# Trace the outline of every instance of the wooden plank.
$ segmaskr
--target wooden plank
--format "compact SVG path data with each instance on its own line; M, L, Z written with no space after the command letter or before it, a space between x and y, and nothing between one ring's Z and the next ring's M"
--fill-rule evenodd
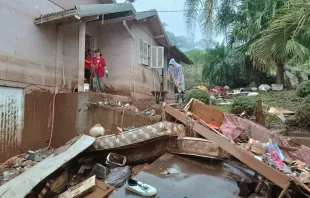
M197 123L194 123L193 130L209 140L213 141L226 151L257 172L264 176L271 181L282 188L284 188L290 183L291 179L287 176L273 168L260 161L256 159L248 152L237 146L232 144L224 138L216 134L207 128ZM169 114L185 124L189 121L185 114L167 105L165 107L165 112ZM208 114L208 112L205 113Z
M84 90L84 75L85 51L85 44L86 28L86 24L85 22L81 22L79 28L79 61L78 78L78 90L79 92L83 92Z
M89 193L95 188L96 184L96 177L95 175L90 178L86 180L85 180L77 185L71 189L61 194L58 198L79 198Z
M224 120L224 113L212 107L201 102L197 100L193 99L193 100L189 109L189 111L193 113L197 116L202 120L208 124L211 124L220 127L222 124Z
M104 183L105 182L99 181L101 180L96 180L96 188L92 191L94 192L92 192L82 198L105 198L109 196L107 195L110 195L115 189L114 187Z
M66 151L56 156L53 154L39 163L34 166L30 169L8 182L0 187L0 192L1 198L22 198L26 196L36 185L58 169L63 165L75 157L86 149L91 145L92 145L95 140L95 138L88 136L84 135L76 142Z

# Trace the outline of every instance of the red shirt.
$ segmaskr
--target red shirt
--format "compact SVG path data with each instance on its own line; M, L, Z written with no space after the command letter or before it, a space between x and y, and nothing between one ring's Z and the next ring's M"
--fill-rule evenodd
M86 69L90 70L91 66L91 64L92 59L90 54L88 52L85 59L85 60L90 62L90 63L86 63L85 61L85 69Z
M95 71L98 75L99 78L103 78L105 74L105 71L106 63L104 59L105 58L100 57L100 58L93 57L95 58L92 58L92 62L95 67ZM93 74L92 77L95 77L95 74Z

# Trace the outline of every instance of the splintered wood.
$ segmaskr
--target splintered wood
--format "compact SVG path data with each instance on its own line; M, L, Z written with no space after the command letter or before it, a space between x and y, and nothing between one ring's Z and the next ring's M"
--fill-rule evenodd
M96 177L94 176L82 182L71 189L65 192L60 195L59 194L59 198L78 198L82 197L82 196L87 194L93 190L95 188L96 184Z

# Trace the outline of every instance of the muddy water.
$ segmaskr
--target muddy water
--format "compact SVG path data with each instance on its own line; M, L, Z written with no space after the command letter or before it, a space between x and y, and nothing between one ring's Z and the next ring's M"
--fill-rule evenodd
M239 197L238 195L240 190L236 182L242 180L243 178L252 180L256 180L254 176L254 172L246 169L236 163L227 162L211 161L205 159L201 160L201 159L176 156L170 154L166 154L156 161L146 170L140 173L135 179L151 185L157 188L158 192L156 197L161 198L204 198L208 197L212 198L233 197ZM121 188L111 197L115 198L128 197L141 197L125 190L125 188ZM176 169L180 173L167 176L160 173L170 168Z

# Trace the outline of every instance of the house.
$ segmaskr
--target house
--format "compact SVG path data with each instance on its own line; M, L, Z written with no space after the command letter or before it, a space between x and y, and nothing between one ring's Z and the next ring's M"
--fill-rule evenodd
M0 5L0 23L2 27L0 33L0 138L0 156L2 160L31 148L42 148L48 142L53 118L54 103L62 105L60 96L53 93L70 92L77 87L80 92L84 89L84 64L85 48L100 48L109 68L109 78L105 80L106 89L107 93L122 95L132 101L152 98L150 91L164 89L172 89L172 85L163 78L167 69L168 60L173 57L179 62L192 63L183 53L170 43L156 11L137 12L131 3L117 3L113 0L68 0L64 1L50 0L1 0Z

